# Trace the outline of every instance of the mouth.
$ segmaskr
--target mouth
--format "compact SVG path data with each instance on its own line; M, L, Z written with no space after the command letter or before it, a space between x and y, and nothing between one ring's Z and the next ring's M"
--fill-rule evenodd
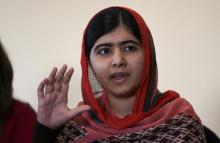
M118 83L122 83L129 77L129 73L123 72L117 72L112 74L111 73L110 77L113 82Z

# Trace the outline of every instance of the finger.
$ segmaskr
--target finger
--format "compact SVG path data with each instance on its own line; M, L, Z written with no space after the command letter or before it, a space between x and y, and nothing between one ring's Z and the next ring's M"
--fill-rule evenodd
M51 72L48 78L49 81L47 85L46 86L46 93L49 93L53 91L54 90L54 86L55 76L57 72L57 68L55 67L54 67Z
M66 96L69 89L69 83L71 78L74 71L73 68L70 68L67 72L64 77L62 87L61 85L61 90L60 90L63 94L64 92L64 96L65 94Z
M55 67L54 67L51 72L49 76L49 81L52 82L56 79L55 78L57 72L57 68Z
M70 80L74 71L73 67L72 69L71 67L66 73L64 76L63 82L65 83L69 83Z
M77 115L86 111L91 110L91 107L88 105L81 105L71 110L70 111L68 114L68 118L70 119Z
M61 89L63 78L65 73L67 69L67 66L65 65L63 65L59 72L57 74L55 83L55 87L54 87L56 91L60 91Z
M58 85L60 86L59 89L60 87L59 92L64 93L61 95L67 96L67 95L69 88L69 82L72 76L74 70L72 69L74 68L70 68L66 73L64 76L63 80L61 84Z
M47 78L42 81L40 83L38 87L37 92L39 98L43 98L44 96L44 90L45 86L48 82L48 79Z
M61 82L67 69L67 66L64 64L58 73L56 77L56 81L58 81L59 82L60 80Z

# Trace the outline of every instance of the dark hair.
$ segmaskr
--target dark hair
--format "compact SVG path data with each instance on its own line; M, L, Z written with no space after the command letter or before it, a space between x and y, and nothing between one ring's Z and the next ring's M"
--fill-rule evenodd
M85 48L87 58L91 57L90 56L90 53L93 46L97 39L104 35L105 34L110 32L116 28L120 23L121 22L125 25L136 38L141 42L141 37L139 28L135 18L132 16L133 15L123 8L117 7L111 7L106 9L105 9L96 14L91 20L86 30L85 41L86 50Z
M12 102L12 95L13 89L12 85L13 79L13 69L9 59L5 51L4 51L2 43L0 41L0 131L1 129L1 125L9 109Z

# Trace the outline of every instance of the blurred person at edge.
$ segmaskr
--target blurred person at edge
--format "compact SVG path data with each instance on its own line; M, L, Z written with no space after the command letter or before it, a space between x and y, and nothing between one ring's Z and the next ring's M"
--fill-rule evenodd
M36 120L36 114L34 110L26 103L24 103L14 98L13 97L13 69L11 63L7 54L3 47L3 46L0 40L0 143L30 143L32 142L33 130Z

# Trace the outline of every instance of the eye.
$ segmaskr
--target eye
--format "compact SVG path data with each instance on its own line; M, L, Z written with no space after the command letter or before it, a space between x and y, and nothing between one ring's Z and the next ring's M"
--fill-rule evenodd
M129 52L133 52L139 49L137 48L139 47L132 45L126 45L123 49L124 51Z
M111 51L112 53L111 48L104 47L106 48L100 48L97 53L97 54L102 55L107 55L111 53Z

